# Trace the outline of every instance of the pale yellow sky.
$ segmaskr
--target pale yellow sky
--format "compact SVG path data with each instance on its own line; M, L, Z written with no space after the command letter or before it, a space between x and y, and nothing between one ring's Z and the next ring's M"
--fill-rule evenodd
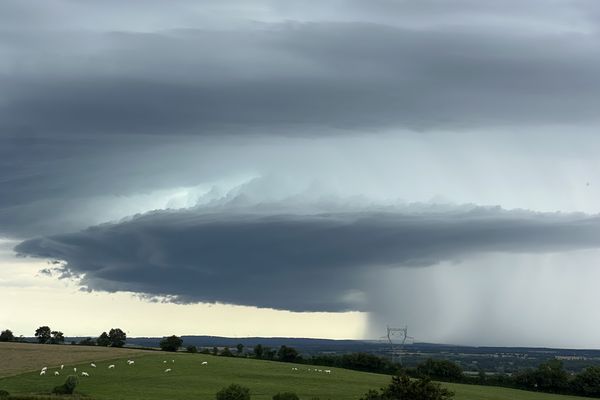
M11 250L16 242L4 240L0 242L0 292L3 296L0 311L0 329L10 329L17 335L32 336L37 327L44 325L64 332L66 336L95 336L113 327L119 327L125 330L129 336L206 335L239 337L248 336L268 336L341 338L362 338L366 331L366 314L357 312L339 313L300 313L250 307L218 304L199 304L183 305L168 303L154 303L143 300L130 293L81 292L75 283L39 274L39 270L48 266L44 260L16 258Z

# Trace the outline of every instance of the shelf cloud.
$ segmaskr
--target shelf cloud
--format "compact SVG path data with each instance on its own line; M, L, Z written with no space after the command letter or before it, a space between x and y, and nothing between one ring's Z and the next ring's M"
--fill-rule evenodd
M531 213L527 211L507 211L497 208L476 208L430 213L369 211L313 214L213 213L205 213L198 210L160 211L138 216L119 223L98 225L79 232L28 240L15 247L19 254L63 261L64 265L56 268L63 276L79 278L82 286L90 290L136 292L177 302L218 302L299 311L369 311L368 295L371 288L365 286L365 278L382 269L405 267L426 267L445 261L456 261L483 253L544 253L596 248L600 246L600 220L597 216Z

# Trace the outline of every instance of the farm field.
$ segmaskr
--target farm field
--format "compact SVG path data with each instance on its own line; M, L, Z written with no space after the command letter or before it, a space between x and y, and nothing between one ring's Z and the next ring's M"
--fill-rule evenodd
M79 347L69 346L42 346L31 345L27 347L39 349L39 359L51 359L45 353L51 354L56 363L48 365L49 370L46 376L39 376L39 369L46 364L40 361L34 371L0 378L0 388L8 391L12 394L48 394L53 387L62 383L75 366L79 373L86 370L91 377L80 377L79 393L91 399L104 400L148 400L174 398L181 400L214 399L218 389L233 383L250 387L253 400L268 400L279 391L294 391L304 400L318 397L322 400L357 400L368 390L386 385L390 380L389 376L332 368L331 375L307 370L326 368L250 359L217 357L207 355L180 353L176 354L129 350L90 348L98 352L76 354L81 357L98 356L85 362L67 363ZM551 395L502 388L468 385L444 384L456 393L455 400L560 400L583 399L579 397ZM0 359L4 362L6 353L16 351L3 345L0 349ZM54 376L54 371L61 371L55 366L64 363L65 367L60 376ZM135 364L130 366L125 362L129 358L135 360ZM90 361L95 361L97 368L90 367ZM115 369L108 369L108 364L115 364ZM172 372L164 373L165 368L171 368ZM26 369L32 369L29 360ZM208 365L202 365L202 361L207 361ZM33 355L28 353L27 360ZM123 359L123 352L128 353ZM298 372L291 367L298 367Z
M49 367L64 364L73 364L87 361L113 359L125 357L132 357L139 354L146 354L149 352L135 349L119 348L104 348L88 346L63 346L45 345L41 346L36 344L0 342L0 377L11 375L28 371L38 371L42 364Z

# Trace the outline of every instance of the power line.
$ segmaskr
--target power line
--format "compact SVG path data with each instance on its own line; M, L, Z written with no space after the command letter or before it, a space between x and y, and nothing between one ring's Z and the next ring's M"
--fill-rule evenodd
M404 346L408 340L413 340L414 338L408 335L408 327L406 324L404 328L400 328L390 327L388 324L387 329L387 335L381 338L386 338L390 346L390 356L392 362L402 363L402 354L404 350Z

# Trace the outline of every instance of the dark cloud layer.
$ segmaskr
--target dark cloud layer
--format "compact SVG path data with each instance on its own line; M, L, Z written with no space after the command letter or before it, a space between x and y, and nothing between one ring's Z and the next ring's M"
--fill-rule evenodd
M472 131L519 127L521 131L543 125L568 125L568 135L597 126L600 101L597 4L589 1L545 1L493 3L462 0L449 5L439 1L359 1L235 2L147 2L143 5L111 2L75 2L56 0L45 3L11 0L0 3L0 167L0 235L27 237L33 232L55 232L81 228L65 210L101 195L124 196L172 187L191 186L258 168L256 159L239 166L231 156L230 169L205 160L216 158L203 140L220 142L234 151L250 142L263 143L267 153L273 143L291 136L312 139L318 137L373 136L386 129L400 136L407 131ZM456 148L470 145L457 142Z
M598 121L600 56L595 52L598 34L474 31L458 28L421 30L362 23L319 23L276 24L230 31L191 30L148 34L127 33L93 34L73 44L65 37L11 39L11 46L26 47L32 54L17 54L14 59L37 64L24 72L14 70L2 88L7 100L0 110L0 128L3 132L42 133L50 135L169 134L207 135L255 132L292 135L323 135L323 129L376 130L394 128L425 130L549 124L578 124ZM72 45L67 54L46 54L42 49ZM86 46L87 41L104 43L91 56Z
M91 290L130 291L152 296L164 296L176 302L220 302L301 311L369 310L368 293L376 288L366 286L366 278L381 268L429 266L445 260L459 260L473 254L489 252L552 252L600 247L600 218L580 215L541 214L475 208L469 211L434 213L363 212L322 214L316 215L206 214L191 210L149 213L120 223L100 225L77 233L28 240L17 246L16 251L24 255L65 261L62 273L68 276L79 276L82 285Z

